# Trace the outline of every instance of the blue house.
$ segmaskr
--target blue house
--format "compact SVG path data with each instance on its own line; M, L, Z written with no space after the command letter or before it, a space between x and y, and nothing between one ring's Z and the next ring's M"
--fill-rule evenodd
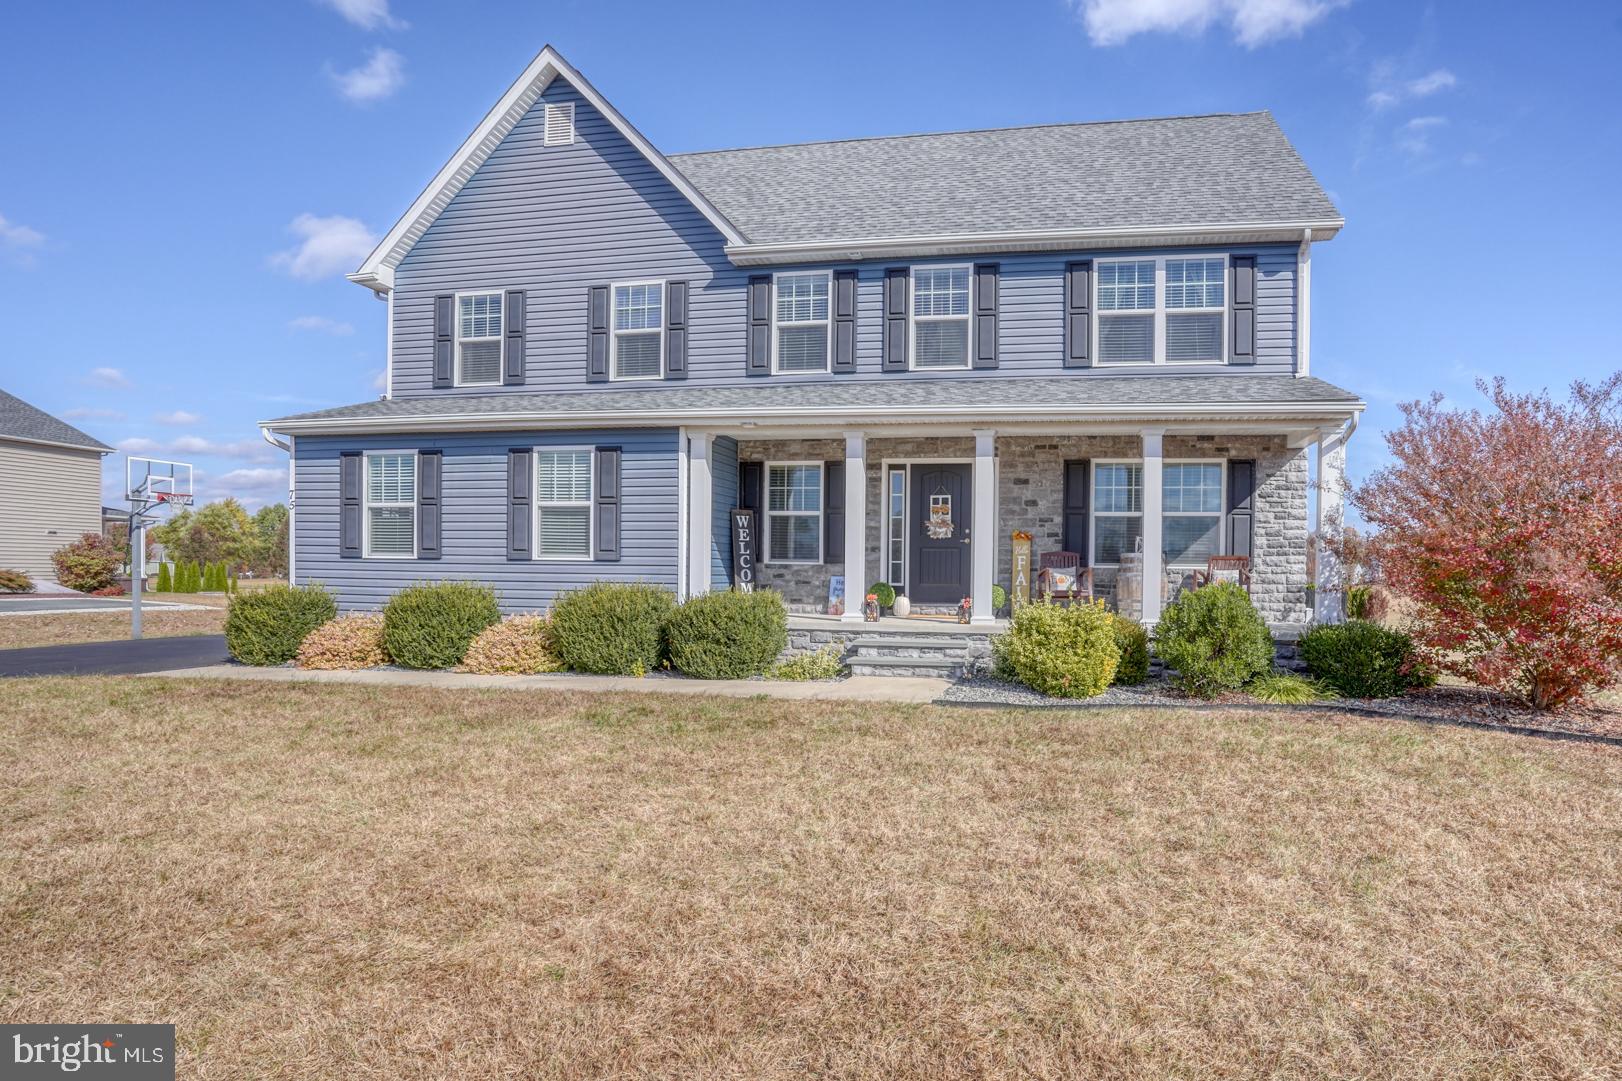
M1147 623L1219 555L1246 556L1252 598L1275 629L1309 620L1308 533L1339 530L1345 444L1365 403L1310 374L1311 255L1344 221L1267 112L1056 125L663 155L550 46L538 55L351 278L388 302L388 389L383 399L262 422L292 454L293 578L336 589L344 609L372 609L409 581L468 578L494 584L506 611L544 610L560 593L603 578L654 581L684 597L733 585L732 508L753 508L759 524L757 580L801 612L825 612L831 580L892 583L916 611L954 610L969 597L973 623L993 622L993 584L1010 585L1016 542L1060 565L1070 558ZM1319 617L1335 618L1336 566L1317 561ZM1321 493L1309 529L1309 483Z

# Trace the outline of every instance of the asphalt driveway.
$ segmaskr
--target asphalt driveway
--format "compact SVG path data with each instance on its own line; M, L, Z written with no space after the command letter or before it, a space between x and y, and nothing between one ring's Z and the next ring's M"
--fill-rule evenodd
M221 664L229 660L224 635L196 635L68 644L5 650L0 650L0 677L60 675L137 674Z

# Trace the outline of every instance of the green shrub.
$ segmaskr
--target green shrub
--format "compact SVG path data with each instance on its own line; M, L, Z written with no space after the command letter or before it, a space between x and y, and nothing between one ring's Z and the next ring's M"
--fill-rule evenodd
M15 593L28 593L33 591L35 587L32 578L24 572L0 569L0 592Z
M599 581L559 597L551 612L553 648L566 667L581 672L640 676L660 667L664 659L663 628L665 618L676 605L670 591L652 584Z
M1345 612L1348 620L1369 620L1374 591L1371 585L1354 585L1345 590Z
M170 571L168 562L160 562L155 590L166 593L173 592L173 580Z
M342 616L324 623L307 634L298 649L295 660L298 667L304 669L345 670L370 668L387 664L389 659L384 646L382 617L375 613Z
M1187 692L1200 697L1211 697L1223 691L1235 690L1271 669L1275 649L1270 633L1242 587L1230 582L1220 582L1184 592L1164 611L1156 631L1156 651L1166 664L1177 671L1177 684Z
M741 679L764 674L787 646L787 611L780 594L770 590L756 590L749 592L710 592L690 599L669 613L665 620L665 640L671 666L685 674L700 679Z
M238 661L252 665L280 665L294 658L304 638L316 628L337 616L337 605L332 595L319 585L297 587L279 585L232 599L225 622L225 635L229 652Z
M1308 704L1330 696L1316 681L1291 674L1269 673L1252 680L1244 689L1254 697L1262 701L1275 704Z
M813 652L798 654L772 667L767 674L769 679L781 681L820 681L837 679L844 672L843 647L835 642Z
M1001 637L1005 667L1023 684L1052 697L1090 697L1104 692L1115 676L1120 658L1111 616L1100 602L1071 604L1068 608L1044 602L1022 606L1013 618L1008 632Z
M1418 661L1409 635L1368 622L1355 620L1343 624L1314 626L1301 639L1299 645L1302 658L1314 675L1347 697L1362 698L1392 697L1415 687L1428 685L1434 678Z
M1008 603L1008 597L1006 589L1000 584L994 583L992 587L992 606L994 612L1002 611Z
M536 615L518 615L489 626L471 643L462 663L464 671L481 674L538 674L558 671L562 666L551 649L549 621L544 617Z
M890 608L894 606L896 594L894 587L889 583L880 581L869 587L868 593L876 596L877 602L882 608Z
M1115 614L1113 618L1113 629L1120 659L1113 682L1117 685L1140 685L1148 679L1150 660L1148 633L1141 623Z
M452 668L462 663L470 645L480 632L501 619L493 587L469 582L416 583L397 592L383 605L384 647L396 663L409 668L426 669Z
M122 565L122 554L112 540L100 533L85 532L80 539L56 550L51 557L59 584L74 590L87 593L111 586Z

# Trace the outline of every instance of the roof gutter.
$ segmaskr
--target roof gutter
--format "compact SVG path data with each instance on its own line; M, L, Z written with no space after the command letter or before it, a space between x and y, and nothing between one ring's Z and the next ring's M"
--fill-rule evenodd
M93 445L31 438L8 434L0 434L0 442L11 442L39 446L97 452L103 455L115 454L115 449L99 443Z

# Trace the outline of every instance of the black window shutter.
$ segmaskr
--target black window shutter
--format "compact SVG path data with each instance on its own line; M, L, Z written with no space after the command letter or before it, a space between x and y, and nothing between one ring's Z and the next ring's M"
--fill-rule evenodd
M762 376L770 374L771 296L772 279L770 275L751 275L748 280L746 296L747 318L746 373L751 376Z
M757 511L757 518L764 507L764 464L759 461L740 461L738 467L739 482L738 505L740 509L749 509Z
M342 452L339 457L340 473L340 554L342 558L360 558L363 554L362 542L363 534L362 515L364 510L362 501L364 460L362 452Z
M836 373L854 373L856 369L856 348L857 270L839 270L833 274L833 348L832 371Z
M975 292L974 309L974 350L973 367L977 369L993 369L998 367L998 301L999 265L994 262L974 265Z
M884 287L884 324L882 370L889 372L906 371L908 366L908 292L910 269L905 267L896 267L885 270Z
M597 447L595 456L596 464L596 478L593 491L595 530L592 559L599 561L618 561L621 557L621 447Z
M1253 512L1256 475L1256 464L1255 460L1233 459L1228 462L1228 542L1225 554L1251 557L1253 544Z
M1256 331L1255 294L1256 256L1235 256L1231 258L1232 278L1230 364L1254 364L1256 360Z
M666 286L665 379L670 380L687 379L688 333L688 281L670 281Z
M609 287L604 284L588 287L588 361L587 382L609 381Z
M527 560L531 558L532 546L532 480L533 454L529 448L513 448L508 451L508 496L507 559L512 560Z
M442 451L419 451L417 458L417 557L425 559L439 559L442 554L442 516L441 503L442 481Z
M507 386L522 385L525 381L525 292L513 289L505 294L504 313L505 327L503 382Z
M1065 328L1065 342L1064 367L1091 367L1090 348L1091 327L1090 322L1090 282L1092 262L1088 260L1067 263L1064 280Z
M845 558L845 463L841 461L829 461L824 464L824 530L823 563L842 563ZM855 595L852 590L865 587L865 583L847 583L847 597Z
M1091 559L1088 547L1088 510L1090 479L1090 460L1066 460L1063 465L1063 550L1081 555L1084 566L1090 565Z
M454 380L454 295L437 295L434 299L434 345L433 388L452 388Z

